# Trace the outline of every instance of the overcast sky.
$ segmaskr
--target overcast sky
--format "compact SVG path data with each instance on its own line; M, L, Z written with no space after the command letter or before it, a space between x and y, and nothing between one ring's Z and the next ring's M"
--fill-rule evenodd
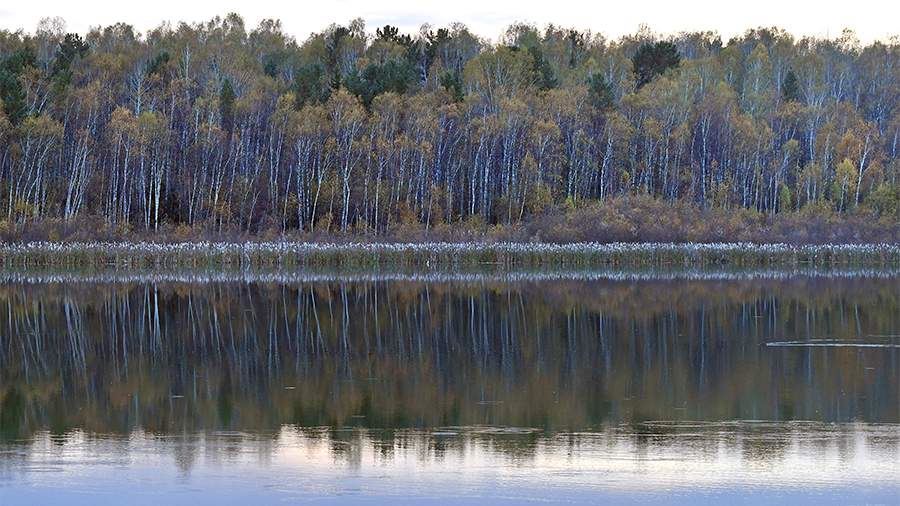
M141 31L157 26L164 21L201 21L233 11L242 15L251 28L264 18L281 18L285 31L302 41L313 31L319 31L332 22L345 23L355 17L365 18L369 31L385 24L393 24L406 31L415 31L424 23L440 26L456 21L463 22L480 35L495 40L509 23L521 21L532 22L542 26L549 23L591 30L612 37L635 32L643 22L657 32L670 33L686 30L717 30L726 39L751 27L778 25L797 35L838 36L843 28L853 28L864 43L900 34L900 0L759 0L735 2L720 0L679 1L665 0L548 0L537 2L517 0L404 0L394 1L362 0L214 0L20 0L3 0L0 4L0 29L33 31L41 17L60 16L66 21L68 31L85 32L91 27L122 21L131 24Z

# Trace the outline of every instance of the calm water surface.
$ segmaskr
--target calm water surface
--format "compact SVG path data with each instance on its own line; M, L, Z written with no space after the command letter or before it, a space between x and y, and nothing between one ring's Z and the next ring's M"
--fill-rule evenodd
M556 275L342 276L296 273L6 274L0 289L0 504L249 504L272 503L358 504L681 503L769 503L900 504L900 276L895 272L696 272L664 273L569 272Z

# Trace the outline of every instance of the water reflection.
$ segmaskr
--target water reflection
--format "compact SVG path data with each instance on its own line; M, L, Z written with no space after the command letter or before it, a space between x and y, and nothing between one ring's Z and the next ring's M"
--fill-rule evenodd
M759 502L810 500L835 504L862 500L885 504L896 498L900 441L896 426L732 422L688 423L669 422L607 427L590 432L546 434L542 432L478 427L448 427L425 431L285 427L274 433L183 433L160 435L138 431L128 436L95 436L79 430L65 435L65 442L46 432L37 433L27 447L11 447L0 460L0 495L14 504L65 498L67 502L99 503L127 494L130 503L236 503L251 497L256 504L276 500L379 504L393 504L403 497L419 502L478 504L484 501L594 504L599 500L629 500L719 502L738 493L749 494Z
M200 283L171 280L11 283L0 286L0 499L34 503L24 484L45 484L49 472L57 490L94 492L134 488L152 495L156 489L191 498L190 490L249 485L257 499L262 482L273 496L333 497L335 493L391 497L390 487L402 484L441 498L482 499L499 483L513 496L556 498L562 489L574 491L568 500L592 502L590 493L659 493L687 486L725 490L733 486L783 490L797 484L852 490L849 497L876 501L898 490L900 404L900 291L894 275L862 272L852 276L652 277L534 280L459 279L439 281L390 280L251 282L233 279ZM880 346L766 346L772 343L880 344ZM535 477L553 476L552 485L532 486ZM441 483L451 473L459 488Z

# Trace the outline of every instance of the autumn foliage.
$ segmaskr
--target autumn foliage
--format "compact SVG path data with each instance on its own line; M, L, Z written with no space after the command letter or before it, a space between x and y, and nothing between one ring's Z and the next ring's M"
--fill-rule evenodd
M755 29L726 42L711 32L659 36L647 30L617 40L561 27L511 26L495 44L475 36L463 24L406 35L390 25L370 33L361 20L331 26L301 42L284 33L279 22L268 19L252 30L235 14L198 24L164 25L140 35L124 23L93 30L84 37L66 32L62 20L45 20L34 33L0 31L0 235L6 239L169 238L303 236L376 236L402 239L495 237L519 240L577 241L654 240L678 241L897 242L899 221L900 45L896 39L862 46L850 31L835 39L795 38L780 29Z

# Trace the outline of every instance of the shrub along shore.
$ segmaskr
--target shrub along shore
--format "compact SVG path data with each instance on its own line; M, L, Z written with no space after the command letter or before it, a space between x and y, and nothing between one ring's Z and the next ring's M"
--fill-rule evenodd
M40 268L44 267L95 268L247 267L285 267L369 269L396 268L458 269L481 267L506 268L671 266L676 267L697 267L717 265L729 265L741 267L810 265L815 266L864 265L900 266L900 244L832 244L810 245L735 243L606 243L584 242L561 244L510 242L430 242L416 243L310 242L270 241L266 242L189 242L167 243L139 242L76 242L66 243L44 242L8 243L0 245L0 266L7 268Z

